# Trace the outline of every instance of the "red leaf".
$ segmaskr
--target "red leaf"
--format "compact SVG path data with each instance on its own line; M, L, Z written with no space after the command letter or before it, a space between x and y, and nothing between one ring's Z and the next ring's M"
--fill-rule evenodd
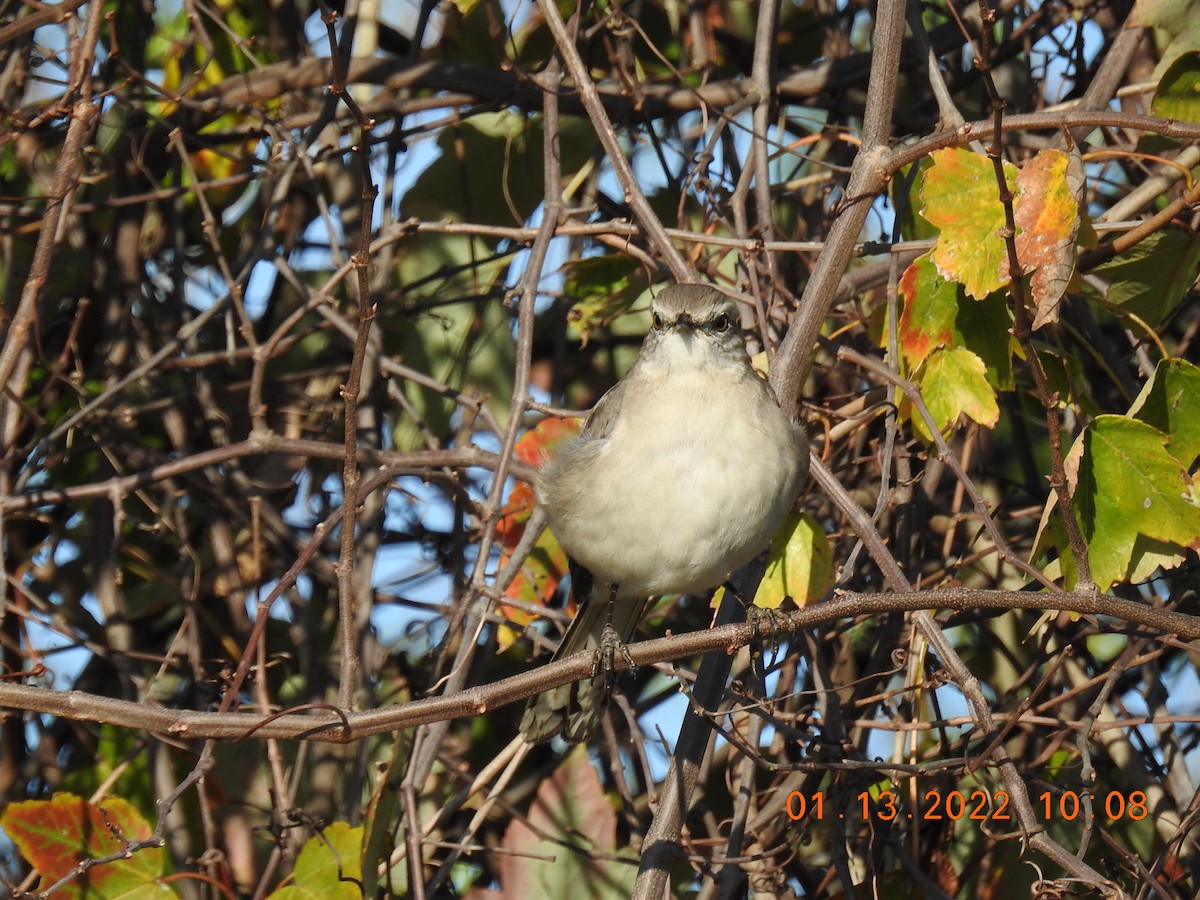
M62 793L48 801L38 800L11 804L0 818L0 824L26 859L42 877L39 889L45 889L69 873L84 859L105 857L125 850L131 842L149 839L153 829L131 804L117 797L93 805L74 795ZM143 849L126 858L92 867L60 892L65 897L82 895L98 898L125 896L136 890L143 896L176 896L158 881L163 869L163 850L152 847Z

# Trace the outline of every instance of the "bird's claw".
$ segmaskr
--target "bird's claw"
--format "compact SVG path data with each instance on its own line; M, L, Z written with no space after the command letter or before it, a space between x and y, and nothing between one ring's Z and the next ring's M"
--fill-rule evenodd
M776 609L767 607L759 607L752 604L746 607L746 613L748 622L753 625L757 633L763 619L767 620L770 636L771 666L773 667L778 656L780 632L784 630L781 626L782 616ZM751 666L757 676L762 677L765 673L762 663L762 644L756 640L751 643Z
M620 634L608 623L602 633L599 646L595 650L592 674L594 678L603 671L607 681L611 681L616 671L615 662L617 653L621 654L628 666L632 668L635 664L627 647L622 640Z

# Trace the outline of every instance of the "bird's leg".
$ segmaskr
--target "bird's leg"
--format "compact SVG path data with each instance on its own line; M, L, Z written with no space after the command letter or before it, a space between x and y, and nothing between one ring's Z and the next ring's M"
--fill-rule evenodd
M609 585L609 591L606 621L596 653L593 668L593 677L603 670L607 681L611 681L615 671L615 659L617 652L621 653L628 665L632 668L634 663L622 637L612 625L615 613L615 607L618 585Z

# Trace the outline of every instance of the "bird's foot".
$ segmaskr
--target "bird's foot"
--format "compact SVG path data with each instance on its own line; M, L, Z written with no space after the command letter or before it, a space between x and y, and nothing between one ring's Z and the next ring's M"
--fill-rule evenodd
M631 669L634 665L632 657L620 634L610 624L606 624L601 636L600 643L595 652L592 674L594 678L603 671L607 682L611 682L616 673L615 660L619 652Z
M786 620L783 614L774 608L760 607L749 603L746 607L747 622L755 628L756 632L763 629L764 624L769 633L770 641L774 648L779 642L780 634L786 631Z
M780 633L785 630L782 626L784 620L782 614L773 608L759 607L749 603L745 608L748 623L754 627L756 632L762 629L764 619L769 632L769 643L771 659L768 667L763 667L763 642L754 639L750 644L751 660L751 668L756 677L761 678L765 676L765 669L774 666L779 653Z

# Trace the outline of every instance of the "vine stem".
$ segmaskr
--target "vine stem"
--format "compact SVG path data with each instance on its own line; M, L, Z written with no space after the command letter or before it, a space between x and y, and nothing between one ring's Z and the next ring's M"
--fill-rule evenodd
M1005 218L1002 234L1005 242L1009 271L1008 291L1014 316L1013 336L1021 347L1045 415L1051 454L1051 472L1048 480L1055 495L1077 573L1077 588L1084 592L1095 591L1097 587L1092 578L1087 544L1079 527L1067 482L1062 444L1062 427L1059 411L1060 395L1050 388L1031 336L1030 321L1022 279L1024 272L1017 255L1014 196L1004 171L1002 139L1004 112L1008 102L1000 96L991 74L990 63L995 12L985 0L979 0L979 7L984 26L981 30L981 46L976 54L976 62L991 104L993 125L991 142L986 149L992 163Z
M328 88L331 95L345 104L355 120L360 138L350 149L359 162L362 183L359 246L351 260L356 277L358 324L351 364L347 380L341 391L344 409L343 496L339 559L337 566L340 634L340 664L337 705L343 710L353 709L361 671L360 646L362 627L366 614L360 607L358 587L355 583L356 531L362 477L357 457L358 435L358 404L364 366L375 309L370 300L371 236L374 206L378 193L370 172L370 135L375 122L364 114L347 88L345 75L346 55L339 46L336 31L337 14L322 0L317 1L329 43L331 78Z

